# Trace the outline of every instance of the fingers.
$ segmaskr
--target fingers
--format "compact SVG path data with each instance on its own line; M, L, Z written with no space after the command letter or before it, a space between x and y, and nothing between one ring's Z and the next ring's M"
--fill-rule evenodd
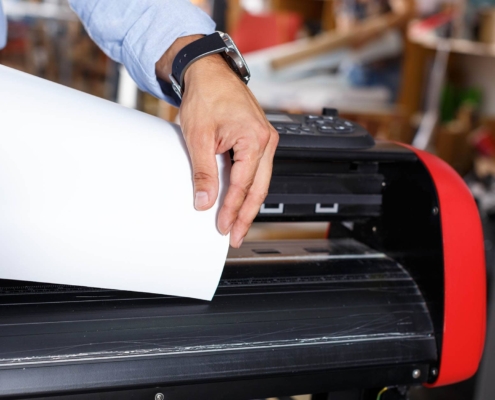
M245 148L239 151L234 150L234 163L232 167L230 179L230 185L224 200L224 203L219 213L218 222L218 228L221 233L225 234L229 233L237 217L237 215L254 181L255 175L258 168L260 157L251 149Z
M197 210L207 210L213 206L218 196L218 169L216 160L215 149L211 140L207 140L207 135L196 135L191 140L186 140L191 160L192 168L192 175L194 187L194 205Z
M240 247L254 219L258 213L267 195L272 173L273 158L278 142L278 134L273 134L261 159L259 165L254 181L239 211L235 222L231 230L230 244L234 247Z
M230 185L225 198L224 203L220 211L218 221L218 228L223 234L227 234L231 229L255 179L259 164L269 140L270 136L270 131L264 127L249 136L243 136L233 145L234 155L234 164L231 171L230 181Z

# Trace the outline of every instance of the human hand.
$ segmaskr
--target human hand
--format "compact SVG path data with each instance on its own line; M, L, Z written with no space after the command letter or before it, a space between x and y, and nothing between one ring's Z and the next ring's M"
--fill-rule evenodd
M266 118L261 108L248 88L230 68L220 55L212 55L194 62L185 73L184 82L185 89L180 110L181 126L192 162L195 203L196 210L207 210L213 206L218 196L218 172L215 155L224 153L232 149L234 153L234 164L231 171L230 184L218 217L218 230L224 234L231 233L230 244L234 247L240 247L267 194L272 172L273 157L278 143L278 135ZM186 45L199 37L189 37L177 39L181 42L176 47L172 46L157 64L157 75L163 79L167 79L175 54Z

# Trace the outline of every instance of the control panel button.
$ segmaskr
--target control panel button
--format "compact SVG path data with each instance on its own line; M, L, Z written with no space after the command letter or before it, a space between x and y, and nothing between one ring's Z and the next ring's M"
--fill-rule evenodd
M352 132L353 129L348 127L344 125L338 124L340 125L336 125L335 128L336 131L345 133Z
M323 125L318 127L318 130L322 132L335 132L336 130L334 126L330 125Z

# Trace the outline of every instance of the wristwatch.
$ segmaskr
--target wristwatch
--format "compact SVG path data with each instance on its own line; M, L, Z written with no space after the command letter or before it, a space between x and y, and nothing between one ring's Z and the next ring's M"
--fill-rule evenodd
M204 57L215 54L220 54L226 61L230 67L240 78L246 85L250 78L250 71L244 59L232 40L229 35L219 31L208 35L189 44L179 51L174 60L172 66L172 72L169 76L174 91L181 100L184 92L184 79L185 73L189 66L196 61Z

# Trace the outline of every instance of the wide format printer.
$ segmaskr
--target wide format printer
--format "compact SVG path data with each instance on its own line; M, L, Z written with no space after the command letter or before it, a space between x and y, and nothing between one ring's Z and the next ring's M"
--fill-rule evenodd
M362 128L339 118L335 110L325 110L323 116L296 116L272 113L267 116L281 136L269 193L256 220L260 222L329 221L329 235L327 240L302 240L247 242L239 249L231 249L218 290L212 302L139 293L14 281L0 281L0 398L42 398L62 396L68 399L250 399L363 388L382 390L413 385L441 386L468 378L477 370L483 348L485 329L485 272L482 233L475 202L460 177L438 158L403 145L374 141Z

